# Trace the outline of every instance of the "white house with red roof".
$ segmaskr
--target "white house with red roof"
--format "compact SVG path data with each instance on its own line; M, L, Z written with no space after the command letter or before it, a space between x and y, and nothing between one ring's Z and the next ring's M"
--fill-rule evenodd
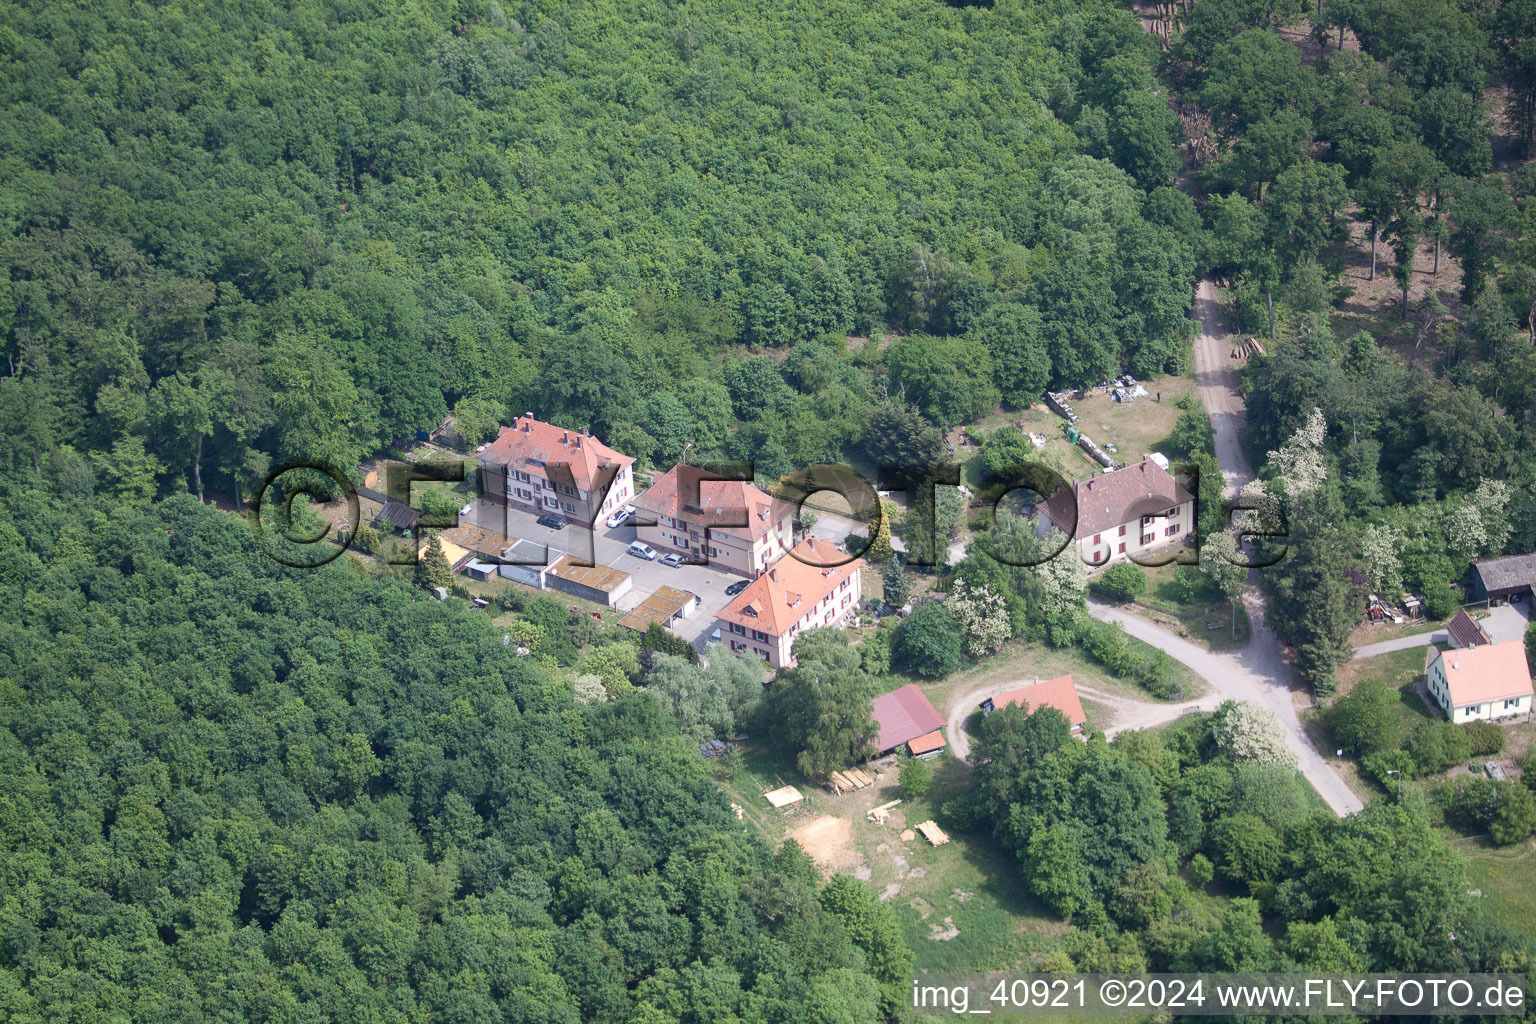
M982 701L979 706L984 715L990 715L993 711L1012 705L1023 707L1030 715L1044 707L1055 708L1065 717L1073 734L1080 734L1086 723L1086 716L1071 674L1044 681L1037 680L1029 685L997 694Z
M480 453L482 493L494 500L538 514L557 514L580 525L590 525L625 505L634 495L633 458L610 448L584 430L571 430L535 419L529 412L509 426L502 427L497 438Z
M658 478L632 502L641 513L636 522L638 538L661 550L679 552L717 568L750 578L758 576L792 547L794 505L776 500L749 481L717 480L701 468L679 463Z
M1073 483L1072 488L1057 493L1040 506L1039 528L1043 533L1053 526L1074 539L1084 563L1098 567L1184 541L1195 530L1195 499L1160 463L1146 457L1140 462Z
M839 625L859 605L863 559L851 558L831 543L808 537L771 565L718 613L721 635L733 653L755 655L777 668L794 666L792 647L795 638L806 629Z
M1427 689L1452 723L1500 719L1528 713L1532 710L1533 686L1524 644L1518 640L1448 650L1432 647L1427 655L1426 676Z

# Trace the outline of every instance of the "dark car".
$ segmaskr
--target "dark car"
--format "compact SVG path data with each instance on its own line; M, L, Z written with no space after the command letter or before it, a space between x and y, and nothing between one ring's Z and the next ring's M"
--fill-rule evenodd
M734 596L740 593L750 585L751 580L740 580L726 587L724 591L725 595L730 596Z
M536 522L540 525L553 530L560 530L565 528L566 522L564 518L553 514L544 514L537 517Z

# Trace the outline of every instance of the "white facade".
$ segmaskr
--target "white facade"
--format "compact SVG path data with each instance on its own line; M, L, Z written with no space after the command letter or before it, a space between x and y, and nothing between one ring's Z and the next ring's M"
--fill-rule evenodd
M1520 695L1458 706L1452 705L1445 674L1443 658L1436 658L1429 666L1426 672L1427 688L1452 723L1463 723L1478 720L1491 721L1529 713L1532 709L1532 698L1530 694Z
M1108 565L1115 561L1145 556L1149 558L1160 549L1181 543L1194 532L1194 502L1187 501L1169 509L1170 515L1163 517L1143 516L1131 522L1080 538L1076 543L1082 560L1089 566L1100 567Z

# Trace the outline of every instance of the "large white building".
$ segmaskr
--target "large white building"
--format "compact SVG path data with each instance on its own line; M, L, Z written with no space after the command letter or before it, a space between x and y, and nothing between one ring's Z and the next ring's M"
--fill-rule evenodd
M1185 541L1195 530L1195 499L1164 467L1147 457L1140 462L1073 483L1072 487L1051 497L1040 508L1039 527L1042 534L1053 527L1072 537L1084 562L1092 566L1104 566L1115 560L1140 556Z
M662 550L684 553L694 560L706 561L711 567L750 578L759 575L785 555L792 545L794 505L775 499L750 482L712 479L703 469L679 463L656 478L654 484L632 501L641 514L635 523L638 538Z
M538 514L557 514L577 524L589 526L622 507L634 497L633 458L617 452L583 430L570 430L537 420L529 412L509 426L502 427L497 438L480 455L482 493L494 500Z
M1426 678L1428 690L1452 723L1506 718L1529 713L1532 709L1533 687L1524 645L1517 640L1447 650L1431 647L1427 657Z
M722 637L734 654L759 656L776 669L795 665L792 649L795 638L806 629L838 625L859 606L863 559L848 560L846 555L826 540L806 539L768 568L718 613Z

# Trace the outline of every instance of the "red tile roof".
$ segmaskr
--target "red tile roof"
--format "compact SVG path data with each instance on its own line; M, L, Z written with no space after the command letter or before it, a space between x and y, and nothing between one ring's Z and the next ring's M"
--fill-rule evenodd
M1064 715L1075 731L1086 722L1086 716L1072 678L1070 674L995 695L990 700L995 710L1010 705L1023 706L1032 713L1042 707L1054 707Z
M840 565L825 565L848 557L829 542L807 538L778 560L731 601L718 615L720 619L777 636L782 635L863 566L863 559L856 559Z
M914 756L942 749L947 745L943 735L942 730L936 730L913 739L908 742L908 752Z
M873 716L880 729L877 745L883 753L943 728L944 721L927 697L915 684L908 684L874 699L872 707Z
M1518 640L1463 649L1441 651L1437 659L1442 661L1452 708L1532 695L1533 688L1524 644Z
M708 479L706 471L692 465L678 464L657 478L652 485L631 502L636 508L734 536L760 540L793 514L793 505L775 499L748 481L724 481Z
M1076 505L1076 528L1072 539L1080 540L1134 521L1139 523L1141 516L1165 512L1171 507L1192 500L1192 496L1163 468L1148 458L1137 463L1081 481L1049 498L1041 510L1064 533L1073 522L1073 501Z
M1466 610L1462 609L1450 621L1447 626L1448 633L1455 645L1461 648L1469 648L1490 643L1490 638L1478 623L1469 614Z
M481 454L482 461L495 463L526 471L533 470L550 479L562 482L558 470L552 475L547 469L555 467L568 467L575 485L584 490L591 490L595 482L608 471L616 472L634 462L634 458L621 454L584 432L565 429L524 415L511 425L502 427L496 439Z

